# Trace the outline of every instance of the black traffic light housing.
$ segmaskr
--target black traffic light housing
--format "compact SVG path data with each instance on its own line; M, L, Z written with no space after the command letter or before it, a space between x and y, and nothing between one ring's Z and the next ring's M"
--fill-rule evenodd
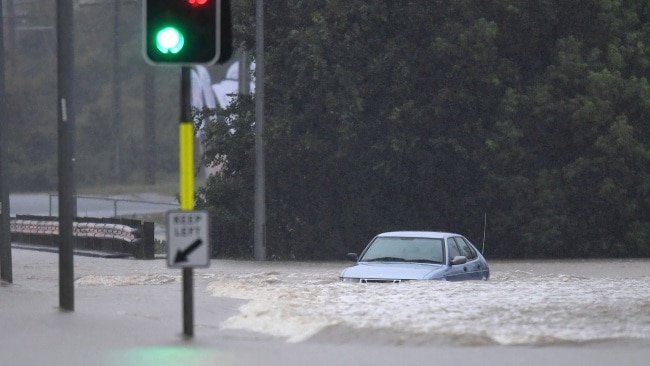
M150 63L161 65L210 65L227 60L232 52L230 9L229 0L145 0L143 11L144 34L143 47L144 58Z

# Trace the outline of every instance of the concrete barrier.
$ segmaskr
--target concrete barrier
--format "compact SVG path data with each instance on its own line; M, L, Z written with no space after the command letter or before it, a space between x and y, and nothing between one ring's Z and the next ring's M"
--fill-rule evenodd
M155 255L154 250L154 223L130 219L102 218L86 218L75 218L73 224L74 249L79 250L135 257L137 259L153 259ZM59 223L58 218L49 216L18 215L10 220L10 226L12 242L48 248L58 248Z

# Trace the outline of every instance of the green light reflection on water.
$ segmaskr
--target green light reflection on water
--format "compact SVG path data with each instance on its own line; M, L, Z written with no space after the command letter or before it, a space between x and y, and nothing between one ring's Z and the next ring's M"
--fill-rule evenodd
M108 365L111 366L176 366L181 365L186 366L223 365L223 363L215 363L215 361L224 361L225 357L224 353L218 350L194 347L172 346L157 346L153 347L144 347L125 349L113 352L110 356Z

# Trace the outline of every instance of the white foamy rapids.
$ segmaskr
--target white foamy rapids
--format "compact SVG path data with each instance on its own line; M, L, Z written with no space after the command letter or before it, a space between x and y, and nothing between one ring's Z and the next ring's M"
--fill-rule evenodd
M86 275L75 280L74 284L79 287L88 286L120 286L143 285L161 285L181 281L181 276L158 273L152 274L139 274L126 276L120 275ZM215 274L194 274L193 278L206 279L210 279L214 278Z
M177 281L181 278L178 276L172 276L164 274L146 274L144 275L118 276L114 275L87 275L75 280L75 286L119 286L142 285L158 285L170 283Z
M339 335L347 329L362 337L380 333L384 337L396 337L392 341L399 343L409 342L409 338L421 343L423 339L447 340L459 344L501 344L505 345L583 343L610 340L627 340L650 342L650 277L627 279L586 278L562 275L534 275L528 272L516 271L494 275L488 282L461 282L415 281L392 284L359 284L343 283L330 273L286 274L276 271L243 275L228 274L209 284L208 289L214 296L251 300L242 306L239 314L228 319L222 326L229 328L249 330L287 338L288 342L301 342L327 329L340 328Z

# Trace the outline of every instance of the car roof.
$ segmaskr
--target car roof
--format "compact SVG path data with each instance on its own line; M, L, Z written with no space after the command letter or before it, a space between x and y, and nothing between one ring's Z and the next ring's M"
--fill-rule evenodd
M451 236L461 236L458 234L446 232L424 231L394 231L392 232L387 232L377 235L377 237L397 237L420 238L437 238L439 239Z

